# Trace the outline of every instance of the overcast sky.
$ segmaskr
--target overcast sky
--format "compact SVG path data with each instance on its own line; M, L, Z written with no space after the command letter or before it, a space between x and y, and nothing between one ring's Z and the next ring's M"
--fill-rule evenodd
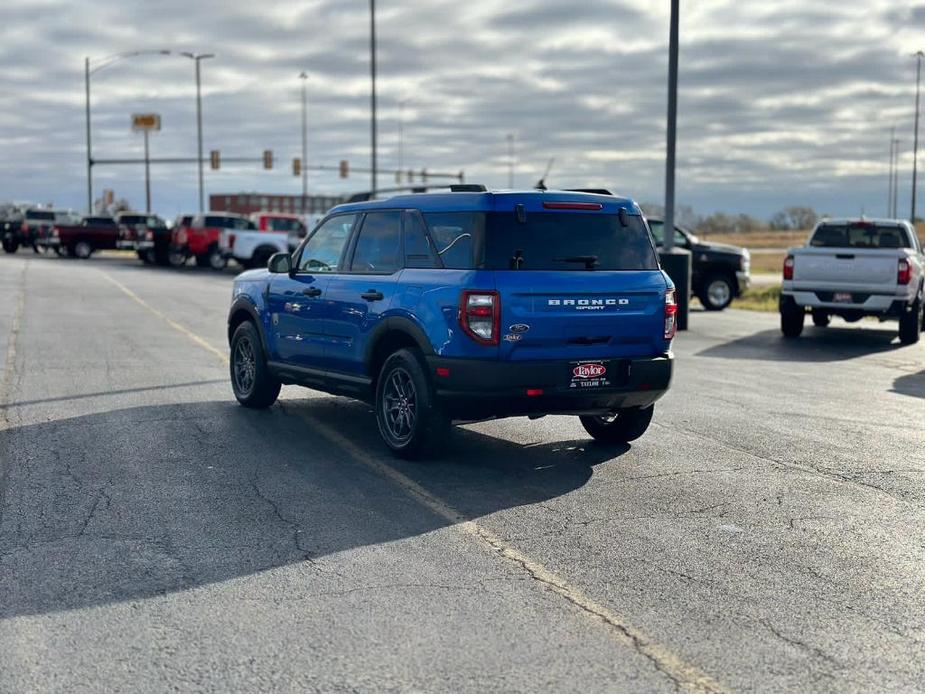
M382 0L378 3L380 167L398 166L398 101L405 99L405 165L466 172L468 181L507 186L507 132L516 134L516 186L532 186L553 156L550 186L604 186L642 201L660 201L663 195L668 21L668 0ZM205 150L220 149L224 156L259 156L263 149L273 149L278 166L268 173L257 164L227 165L206 175L206 192L300 192L289 163L300 151L299 71L309 72L309 163L332 165L345 158L354 166L369 166L369 3L363 0L1 0L0 5L0 199L31 200L82 209L86 197L83 60L136 49L214 52L217 58L203 63ZM885 213L890 126L901 140L901 211L907 215L911 176L915 62L907 56L925 45L925 5L913 0L778 0L762 3L733 0L682 1L677 199L701 212L742 211L765 217L787 204L804 204L832 214ZM141 156L143 139L128 127L131 112L162 113L164 130L152 138L152 156L195 156L195 91L192 61L177 56L151 56L124 60L92 76L93 154L98 157ZM196 208L196 172L193 164L153 167L154 207L167 216ZM95 191L108 186L140 208L145 203L142 166L95 168ZM311 173L310 193L367 190L368 176Z

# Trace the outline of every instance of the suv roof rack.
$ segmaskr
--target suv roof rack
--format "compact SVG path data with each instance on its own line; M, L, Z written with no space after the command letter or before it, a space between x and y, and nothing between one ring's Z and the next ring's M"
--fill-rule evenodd
M577 189L566 189L566 192L576 192L612 196L613 194L610 190L601 188L581 188Z

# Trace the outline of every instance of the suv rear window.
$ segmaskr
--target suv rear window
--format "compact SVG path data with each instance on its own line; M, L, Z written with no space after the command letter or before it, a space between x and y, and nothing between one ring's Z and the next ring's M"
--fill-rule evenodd
M855 224L824 224L817 228L810 241L811 247L863 248L912 248L911 244L905 229L894 225L880 225L869 223L859 223Z
M658 270L658 263L648 230L640 216L626 216L627 226L622 225L618 215L585 213L528 213L524 223L519 223L514 213L487 213L425 213L425 218L444 266L449 268L503 270L559 270L563 271L588 270Z

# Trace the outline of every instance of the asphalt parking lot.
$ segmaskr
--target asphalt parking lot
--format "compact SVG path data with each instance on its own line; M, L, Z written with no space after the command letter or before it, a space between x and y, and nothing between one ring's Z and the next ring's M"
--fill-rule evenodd
M621 450L591 443L576 418L511 419L457 429L438 463L417 464L394 461L378 438L373 415L361 404L293 387L266 413L239 408L228 386L225 323L233 273L145 268L127 258L59 259L20 254L0 258L0 348L5 355L0 402L0 691L324 690L571 691L636 690L916 690L925 680L925 344L900 348L893 323L807 328L799 341L783 342L775 315L737 311L693 314L691 330L678 337L676 379L646 437Z

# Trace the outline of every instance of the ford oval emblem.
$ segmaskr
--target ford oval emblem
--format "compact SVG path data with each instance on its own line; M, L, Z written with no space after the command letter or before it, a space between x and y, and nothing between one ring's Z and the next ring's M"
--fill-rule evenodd
M530 330L530 326L526 324L514 324L509 327L509 332L517 334L524 333Z

